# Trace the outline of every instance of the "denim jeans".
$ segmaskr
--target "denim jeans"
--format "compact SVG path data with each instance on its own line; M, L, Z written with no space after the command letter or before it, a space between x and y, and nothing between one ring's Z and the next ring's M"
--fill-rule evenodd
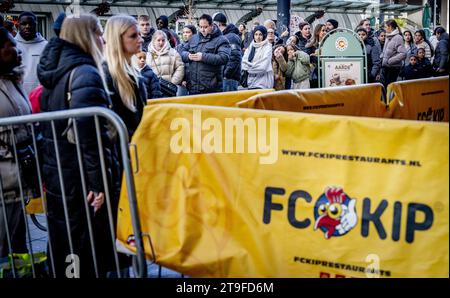
M178 85L177 92L176 96L178 97L179 96L184 96L188 95L188 91L187 88L186 88L182 86Z
M231 91L237 91L238 89L239 82L235 80L224 79L223 82L223 90L224 92Z

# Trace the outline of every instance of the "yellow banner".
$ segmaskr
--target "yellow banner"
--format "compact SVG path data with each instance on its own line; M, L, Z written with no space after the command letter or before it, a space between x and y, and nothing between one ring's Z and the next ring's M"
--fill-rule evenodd
M391 118L441 122L449 122L449 76L444 77L415 80L395 82L388 86L388 99L391 99L389 106L389 113Z
M147 101L147 105L152 105L166 103L196 104L200 105L219 106L232 107L237 103L241 101L249 98L255 95L260 94L266 93L275 91L272 89L256 89L254 90L246 90L216 93L196 95L168 98L155 99L151 99Z
M135 176L135 180L142 231L151 235L157 263L194 277L449 277L449 124L370 118L361 118L188 105L163 104L146 107L142 121L132 140L138 147L139 172ZM133 233L124 183L118 217L118 239L120 244L133 251L127 240ZM146 237L144 242L147 259L153 259L150 243Z
M335 88L309 89L303 90L289 90L256 95L237 104L237 106L245 108L251 108L268 110L287 111L312 113L338 115L360 116L371 117L384 117L386 114L386 107L382 100L382 84L365 84L367 85L350 86Z

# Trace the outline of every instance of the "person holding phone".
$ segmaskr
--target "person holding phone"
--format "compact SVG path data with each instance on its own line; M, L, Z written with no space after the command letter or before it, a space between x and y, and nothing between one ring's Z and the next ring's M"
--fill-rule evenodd
M219 92L223 91L223 70L230 58L231 50L229 41L223 35L219 28L214 24L211 15L203 14L199 20L199 33L195 35L186 43L180 49L183 62L189 63L188 68L189 75L187 83L187 88L190 94L201 94Z

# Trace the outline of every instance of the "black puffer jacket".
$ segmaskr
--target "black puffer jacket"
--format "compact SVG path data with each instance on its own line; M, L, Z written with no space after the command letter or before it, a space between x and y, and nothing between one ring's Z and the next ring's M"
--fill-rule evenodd
M130 141L138 126L142 117L144 107L146 104L147 97L147 93L144 78L142 77L139 78L139 85L134 84L134 91L136 99L136 111L134 112L132 111L123 103L118 90L112 78L106 63L104 63L103 66L110 95L112 104L112 110L118 114L121 118L125 124L127 128Z
M223 30L223 35L226 37L230 44L231 52L229 60L225 68L224 73L224 78L239 81L240 79L242 59L241 42L239 35L239 30L234 24L230 24Z
M301 51L305 51L306 47L306 45L308 42L308 40L302 36L300 31L294 34L297 36L298 40L298 47Z
M160 88L160 84L158 79L156 75L148 65L144 65L146 66L141 70L140 71L141 74L144 79L147 93L147 99L154 99L163 97L163 95Z
M71 108L98 107L109 108L109 100L93 58L78 47L59 38L53 38L48 44L44 50L37 68L38 77L44 88L41 101L41 112L47 112L69 109L66 93L68 89L70 72L74 71L71 87ZM81 276L92 276L93 271L91 267L92 261L90 254L86 249L89 245L84 201L86 197L82 186L76 146L68 141L67 136L62 135L68 124L67 120L55 121L56 135L64 185L64 192L69 211L70 225L75 254L79 255L81 264ZM66 266L65 259L69 252L62 200L63 200L51 124L44 121L41 125L43 140L43 178L46 188L46 196L48 207L49 232L51 236L57 276L64 276ZM93 117L77 118L80 148L83 158L84 176L86 180L86 191L105 192L102 176L99 152L96 135L95 123ZM92 209L90 210L93 223L97 254L101 253L102 257L98 259L99 273L103 276L109 271L113 269L113 252L110 244L111 238L109 234L104 232L108 229L107 209L105 204L99 210L94 218ZM108 136L106 122L100 116L100 128L107 179L114 219L116 219L119 190L119 174L118 163L115 157L115 146Z
M219 92L223 91L223 69L228 63L231 51L230 45L227 39L223 36L221 31L215 26L213 32L205 37L199 33L195 35L186 43L181 47L181 55L184 63L189 63L189 76L187 86L190 94L197 94ZM195 52L201 52L203 56L202 61L190 61L188 57L190 51Z

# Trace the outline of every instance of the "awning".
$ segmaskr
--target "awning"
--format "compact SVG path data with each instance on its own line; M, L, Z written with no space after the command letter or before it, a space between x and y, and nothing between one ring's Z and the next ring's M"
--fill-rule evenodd
M374 9L381 12L397 14L405 12L413 12L421 10L422 6L418 5L378 3L377 0L346 1L342 0L335 1L329 0L291 0L291 7L292 11L316 11L320 9L328 12L341 13L359 13L364 14L369 13ZM277 0L194 0L196 9L215 9L219 8L226 9L245 9L250 10L260 7L264 9L276 9L277 5ZM111 6L145 7L168 8L183 8L188 1L172 0L108 0ZM79 0L75 1L67 0L15 0L15 3L40 4L48 4L67 5L79 3L82 5L99 5L103 0Z

